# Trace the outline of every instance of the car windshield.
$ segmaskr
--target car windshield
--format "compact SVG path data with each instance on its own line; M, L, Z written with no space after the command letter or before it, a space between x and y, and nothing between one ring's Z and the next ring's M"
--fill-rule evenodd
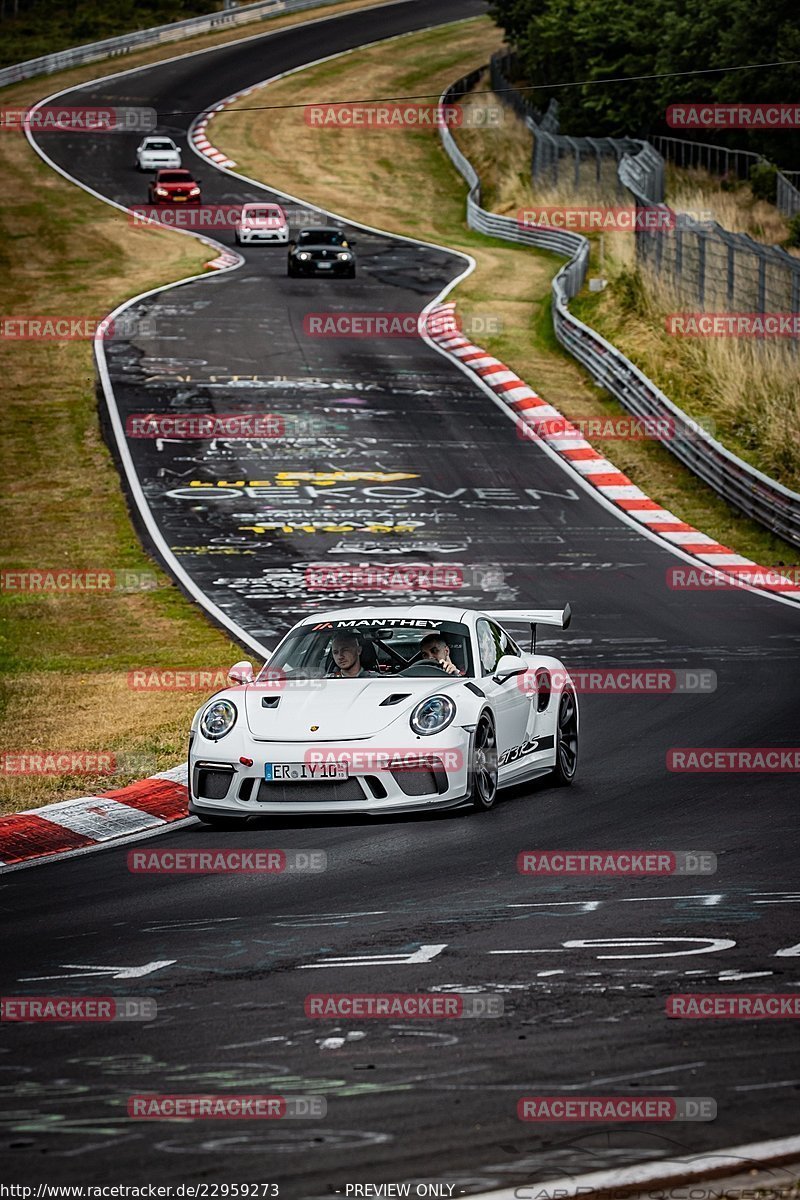
M175 170L173 171L163 171L158 173L158 181L161 183L188 183L193 181L189 171L183 170Z
M160 151L171 151L175 149L175 147L173 143L169 141L150 141L145 144L145 150Z
M264 668L264 678L274 679L277 671L289 679L345 678L358 676L362 672L377 678L403 677L447 678L449 673L436 665L437 659L448 658L460 676L473 677L473 666L468 627L458 622L399 617L390 619L334 620L301 626L293 630L279 647Z
M298 239L298 244L333 245L346 245L345 235L340 231L327 229L306 229L299 232Z
M248 220L261 221L268 221L275 223L283 221L283 215L280 209L274 208L255 208L245 207L243 210L243 217Z

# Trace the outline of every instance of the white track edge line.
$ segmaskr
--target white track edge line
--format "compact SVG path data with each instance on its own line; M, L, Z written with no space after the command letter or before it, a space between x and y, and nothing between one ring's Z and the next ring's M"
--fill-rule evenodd
M682 1179L735 1173L742 1170L800 1156L800 1135L741 1145L704 1153L686 1160L669 1159L567 1178L538 1181L533 1184L470 1194L469 1200L527 1200L527 1192L537 1197L557 1196L563 1198L619 1188L628 1190ZM676 1164L668 1168L667 1163Z

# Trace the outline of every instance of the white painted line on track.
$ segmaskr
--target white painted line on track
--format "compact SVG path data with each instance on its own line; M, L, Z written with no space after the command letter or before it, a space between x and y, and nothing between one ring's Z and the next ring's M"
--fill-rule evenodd
M582 1175L536 1182L532 1184L471 1194L468 1200L546 1200L557 1197L566 1200L570 1197L593 1195L601 1196L605 1193L623 1191L632 1192L666 1184L729 1175L746 1169L785 1162L800 1157L800 1135L746 1144L704 1153L692 1157L668 1159Z

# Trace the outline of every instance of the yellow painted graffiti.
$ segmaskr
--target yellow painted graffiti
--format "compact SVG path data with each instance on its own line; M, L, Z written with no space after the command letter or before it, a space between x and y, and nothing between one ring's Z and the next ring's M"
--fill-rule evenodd
M377 534L386 533L409 533L421 526L422 522L407 523L390 525L378 524L369 524L362 526L358 526L350 524L285 524L278 522L246 526L241 526L237 528L260 535L269 532L298 533L344 533L357 531Z
M188 486L196 488L261 487L297 487L301 483L312 483L318 486L330 486L344 482L361 482L382 483L419 478L418 474L402 472L360 471L302 471L294 472L282 471L276 473L274 479L250 480L218 480L214 482L191 480Z

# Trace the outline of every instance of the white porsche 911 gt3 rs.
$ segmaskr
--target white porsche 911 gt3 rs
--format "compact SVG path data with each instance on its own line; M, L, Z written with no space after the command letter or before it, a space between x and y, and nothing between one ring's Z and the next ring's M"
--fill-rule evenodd
M233 684L204 703L193 718L189 752L190 812L212 826L265 814L388 813L470 805L479 810L491 809L500 789L548 774L559 787L573 782L578 762L579 713L575 687L559 659L535 653L536 625L568 626L571 610L502 610L491 614L438 605L386 606L343 609L305 617L284 637L256 677L249 662L238 663L228 674ZM497 619L531 625L531 649L524 653Z

